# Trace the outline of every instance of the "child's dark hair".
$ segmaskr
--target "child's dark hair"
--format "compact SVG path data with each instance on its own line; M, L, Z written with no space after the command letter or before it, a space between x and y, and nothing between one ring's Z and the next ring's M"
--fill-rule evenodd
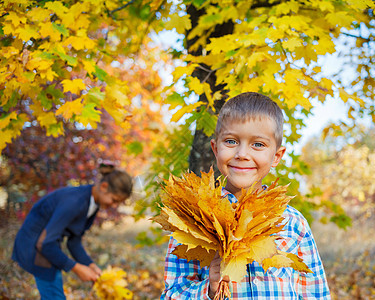
M242 93L228 100L223 106L220 111L215 132L216 138L218 137L222 129L224 123L228 122L245 121L256 118L264 117L268 117L275 122L275 130L274 134L278 149L281 146L283 134L283 125L284 119L282 111L278 105L267 96L253 92L245 92L247 93Z
M131 177L126 171L118 169L112 164L107 164L101 163L99 166L99 171L102 176L100 182L108 182L108 191L114 194L124 195L128 197L132 194L133 182Z

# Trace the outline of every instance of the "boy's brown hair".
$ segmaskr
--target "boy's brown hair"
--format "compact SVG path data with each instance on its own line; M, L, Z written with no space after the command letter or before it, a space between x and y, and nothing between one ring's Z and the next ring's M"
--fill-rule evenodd
M215 134L216 138L218 137L222 129L224 123L229 122L236 122L240 121L243 122L252 119L264 117L268 117L275 122L275 130L274 134L278 149L281 146L283 134L283 125L284 119L282 111L278 105L267 96L254 92L245 92L247 93L242 93L228 100L223 106L220 111L216 127Z
M128 197L132 194L133 183L132 178L126 171L114 168L114 165L107 165L103 164L99 166L99 171L102 176L100 182L108 182L108 189L111 193L120 195L124 195Z

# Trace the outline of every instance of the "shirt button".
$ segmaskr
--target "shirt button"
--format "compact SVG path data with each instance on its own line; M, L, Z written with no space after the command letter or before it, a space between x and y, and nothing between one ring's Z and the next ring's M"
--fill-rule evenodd
M259 282L259 279L257 278L256 277L253 281L253 282L256 286Z

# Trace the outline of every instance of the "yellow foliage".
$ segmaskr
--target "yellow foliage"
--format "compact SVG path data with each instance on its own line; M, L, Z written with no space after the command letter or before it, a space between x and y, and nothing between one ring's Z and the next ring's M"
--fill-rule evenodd
M81 91L82 90L86 88L86 86L83 81L82 79L78 79L70 80L66 79L61 82L64 88L64 92L71 92L71 93L79 95Z
M128 284L126 279L127 273L123 270L119 268L109 266L106 270L104 270L99 278L95 283L93 287L99 299L106 300L118 300L131 299L133 298L133 294L130 290L126 288Z
M170 21L167 23L166 28L168 30L174 29L178 32L176 33L184 34L186 30L192 29L191 28L191 22L189 16L189 15L180 16L176 13L170 16Z
M188 66L175 68L174 83L184 78L189 89L182 97L189 96L193 91L199 95L205 94L208 101L204 105L214 111L214 100L220 99L222 90L213 92L207 82L192 80L194 68L206 69L208 78L216 77L215 86L224 86L230 96L249 90L271 94L291 110L291 120L295 119L294 113L296 105L301 105L308 110L312 107L304 95L317 96L320 101L341 87L336 84L327 84L327 78L305 74L303 80L289 81L290 76L286 70L300 67L304 61L305 65L318 64L318 56L336 52L334 40L342 34L341 28L353 29L356 24L370 24L369 14L363 13L367 8L374 8L372 0L352 0L334 1L324 0L276 2L269 6L265 0L254 8L253 1L235 1L229 0L194 2L190 4L205 12L193 24L185 4L180 2L173 6L167 1L131 1L122 7L121 1L109 0L57 1L32 2L25 0L12 1L2 1L0 5L1 26L4 37L1 46L0 85L2 89L1 104L7 107L6 113L18 109L19 102L26 99L33 104L52 83L65 95L50 95L42 101L46 109L71 93L81 97L81 90L89 92L90 88L100 86L105 95L97 106L99 110L105 108L118 121L122 122L128 114L127 105L131 105L131 98L140 87L137 82L128 87L128 82L124 81L126 88L117 82L122 81L122 70L108 72L113 62L122 64L126 59L132 60L149 42L149 31L173 30L181 34L189 33L187 38L190 42L187 56L184 50L179 59ZM93 124L101 119L91 109L81 117L83 122ZM184 115L192 112L200 105L184 106L174 115L173 120L178 120ZM212 33L227 22L233 25L228 34ZM56 134L58 125L47 121L43 124L53 125L50 130ZM351 99L365 108L364 102L354 95ZM317 86L317 78L321 78L322 85ZM299 69L305 73L307 67L303 66ZM155 98L161 98L159 93ZM284 86L279 83L287 82Z
M284 219L282 215L291 197L286 195L287 187L273 184L265 191L259 191L251 189L242 191L237 203L233 204L221 196L222 186L214 177L213 169L208 173L201 172L201 178L192 173L185 173L182 179L171 175L163 187L164 192L161 197L163 205L161 209L161 214L151 219L162 225L165 230L172 231L172 235L181 245L177 246L172 253L188 260L197 259L201 262L201 266L209 266L217 250L222 259L221 268L222 276L228 275L231 281L240 281L246 273L246 264L256 261L266 270L270 267L291 267L303 272L311 272L305 264L296 255L278 251L275 240L281 238L275 234L283 230L282 223Z
M80 98L73 101L70 101L66 102L62 105L60 107L56 112L56 115L61 115L67 120L68 120L73 117L74 114L79 115L80 115L83 109L83 105Z
M180 109L172 116L171 120L172 122L176 122L181 119L184 115L193 111L198 107L204 104L203 102L196 102L196 103L189 105L184 106Z

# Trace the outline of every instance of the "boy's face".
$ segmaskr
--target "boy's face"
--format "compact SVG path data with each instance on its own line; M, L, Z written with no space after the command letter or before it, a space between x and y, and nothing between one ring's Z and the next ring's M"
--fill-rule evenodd
M247 121L229 122L224 123L220 132L216 140L211 140L211 146L216 157L218 169L227 179L226 189L238 197L241 193L242 188L247 189L257 182L255 188L260 189L262 185L262 180L269 172L271 167L276 167L285 152L285 147L281 147L277 149L276 141L274 135L276 123L268 117L260 117L262 118L251 119Z

